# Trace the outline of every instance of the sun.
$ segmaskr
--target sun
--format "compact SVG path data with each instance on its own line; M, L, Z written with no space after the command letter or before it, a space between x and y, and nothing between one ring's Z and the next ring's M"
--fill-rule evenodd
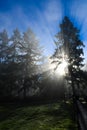
M53 74L54 75L55 73L55 76L65 76L68 72L68 63L69 65L68 61L68 57L66 54L65 56L63 52L62 54L62 58L60 60L59 58L59 63L61 64L57 65L58 63L57 59L54 59L56 60L52 62L52 60L49 61L49 68Z
M55 72L55 74L62 76L66 75L66 73L68 70L68 64L64 59L61 63L61 65L60 63Z

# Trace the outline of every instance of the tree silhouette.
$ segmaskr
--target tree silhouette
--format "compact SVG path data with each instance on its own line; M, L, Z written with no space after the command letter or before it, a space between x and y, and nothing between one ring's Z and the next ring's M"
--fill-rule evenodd
M56 43L56 48L54 53L51 58L53 59L53 63L54 61L57 65L55 69L57 68L59 64L61 64L63 59L68 62L68 80L72 81L71 82L71 84L73 92L73 96L76 96L76 92L75 89L78 88L79 88L79 84L81 79L81 75L80 74L81 68L83 65L83 56L82 58L83 53L83 49L84 45L82 41L80 39L80 34L79 36L80 31L75 27L74 26L72 22L71 22L67 16L65 16L61 24L60 25L60 31L56 34L55 38L56 36L55 45Z

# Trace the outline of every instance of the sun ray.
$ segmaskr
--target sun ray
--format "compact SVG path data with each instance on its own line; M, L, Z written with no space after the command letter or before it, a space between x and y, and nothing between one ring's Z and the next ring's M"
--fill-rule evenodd
M55 75L58 76L65 76L68 72L68 56L64 54L66 53L62 52L61 54L61 58L60 58L57 60L56 58L54 62L51 61L50 67L53 71L54 70Z
M61 63L61 65L60 63L55 72L55 74L62 76L64 76L66 73L68 69L67 66L68 68L68 64L64 59Z

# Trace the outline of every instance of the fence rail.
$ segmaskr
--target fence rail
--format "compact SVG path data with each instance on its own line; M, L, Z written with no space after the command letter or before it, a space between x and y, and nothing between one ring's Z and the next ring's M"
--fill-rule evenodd
M84 107L82 103L78 100L76 101L77 111L77 117L79 130L87 130L87 111Z

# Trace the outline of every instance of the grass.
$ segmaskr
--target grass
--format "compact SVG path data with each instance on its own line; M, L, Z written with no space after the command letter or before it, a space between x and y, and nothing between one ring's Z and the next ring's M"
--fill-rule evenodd
M16 105L15 107L15 104L5 105L0 106L0 130L77 130L76 126L76 122L74 121L73 114L74 113L72 108L72 104L70 102L66 103L65 103L61 101L61 102L49 104L43 105L34 105L30 106L26 105Z

